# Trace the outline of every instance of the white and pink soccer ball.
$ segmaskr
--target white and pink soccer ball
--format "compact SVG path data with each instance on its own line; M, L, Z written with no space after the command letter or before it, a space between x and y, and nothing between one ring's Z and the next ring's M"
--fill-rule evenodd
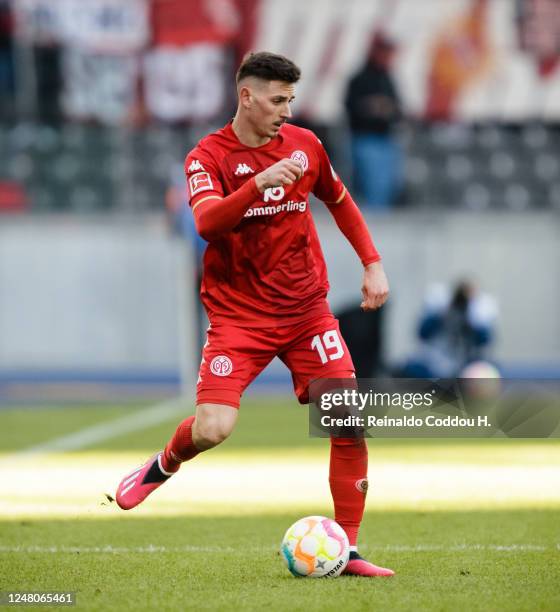
M348 563L350 550L348 538L343 529L334 520L321 516L308 516L297 521L287 530L281 545L281 554L290 572L296 577L336 577L340 575Z
M502 386L501 374L495 365L487 361L479 360L468 364L461 372L459 376L462 380L464 390L469 398L473 400L483 400L498 399Z

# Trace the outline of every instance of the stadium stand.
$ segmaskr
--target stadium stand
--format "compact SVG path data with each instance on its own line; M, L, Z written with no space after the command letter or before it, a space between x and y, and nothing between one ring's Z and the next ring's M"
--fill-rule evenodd
M132 131L92 125L67 124L61 127L38 124L22 123L15 126L0 126L0 180L20 181L29 186L31 211L40 212L73 211L77 212L126 211L162 211L171 168L197 140L199 128L156 126ZM516 211L560 208L560 130L557 126L441 125L416 124L406 128L402 138L407 158L404 206L423 209Z

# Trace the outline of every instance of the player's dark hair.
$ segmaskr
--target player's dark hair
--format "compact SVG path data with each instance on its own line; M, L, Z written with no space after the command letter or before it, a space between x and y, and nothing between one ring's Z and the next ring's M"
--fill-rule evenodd
M238 83L243 79L247 77L254 77L268 81L280 81L288 83L295 83L300 79L301 73L300 68L284 56L267 52L259 52L255 53L250 53L245 56L237 72L236 81Z

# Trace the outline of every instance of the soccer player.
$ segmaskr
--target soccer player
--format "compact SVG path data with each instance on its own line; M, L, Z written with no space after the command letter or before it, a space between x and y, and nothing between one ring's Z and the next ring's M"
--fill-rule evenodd
M323 201L364 265L362 309L371 310L380 307L388 298L388 284L380 259L361 213L331 165L322 144L311 131L287 124L300 70L293 62L280 55L263 52L247 55L237 73L238 109L231 123L202 139L186 158L185 165L190 205L199 234L209 243L205 254L201 297L210 321L197 384L196 413L182 421L164 449L121 480L115 498L122 509L134 508L178 470L181 464L224 441L235 427L242 392L276 355L291 370L295 393L300 403L308 402L308 386L311 380L323 378L352 378L355 369L327 300L328 284L325 264L308 202L310 191ZM334 503L335 519L346 531L352 549L346 573L363 576L391 576L394 572L366 561L357 553L357 537L364 510L367 487L367 447L363 439L331 438L329 481Z

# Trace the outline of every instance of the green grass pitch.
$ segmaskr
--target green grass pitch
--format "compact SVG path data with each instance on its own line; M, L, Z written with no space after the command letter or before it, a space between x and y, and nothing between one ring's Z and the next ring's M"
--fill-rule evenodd
M371 491L360 537L360 551L374 562L394 568L398 575L390 579L294 579L278 556L278 544L288 525L305 514L331 514L327 480L328 444L307 438L307 410L290 399L254 399L244 402L237 430L222 446L195 460L137 509L126 513L104 502L104 496L123 474L166 442L180 416L144 430L113 437L76 451L32 455L20 451L54 438L134 413L137 406L28 408L0 411L0 591L37 590L77 591L77 609L90 610L467 610L560 610L560 444L554 440L369 440Z

